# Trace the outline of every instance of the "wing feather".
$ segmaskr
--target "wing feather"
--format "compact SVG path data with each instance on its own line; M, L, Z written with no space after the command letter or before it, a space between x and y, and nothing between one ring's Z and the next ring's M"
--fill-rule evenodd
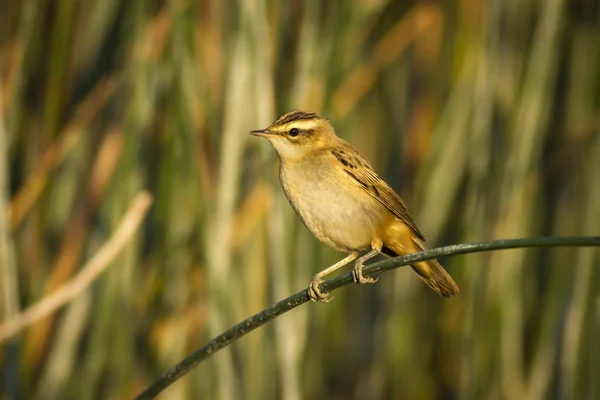
M419 239L425 240L409 213L404 203L398 194L383 180L378 175L368 163L365 157L360 154L356 149L347 144L346 148L338 148L331 150L333 154L342 165L342 167L351 182L360 187L377 200L387 208L410 228Z

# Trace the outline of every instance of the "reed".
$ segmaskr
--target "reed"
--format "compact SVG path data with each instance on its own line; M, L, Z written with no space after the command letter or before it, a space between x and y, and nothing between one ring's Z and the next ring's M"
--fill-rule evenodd
M296 218L276 185L276 161L264 142L249 139L247 131L265 126L277 115L295 107L330 116L337 132L373 161L375 168L402 196L431 247L444 244L526 236L599 235L600 119L599 107L600 10L594 2L580 0L352 2L334 1L154 1L48 2L18 0L0 3L0 255L2 322L68 284L111 235L136 194L145 189L156 199L141 231L90 289L65 307L0 344L1 394L7 398L132 398L177 361L225 329L306 286L311 276L340 257L317 243ZM600 251L564 248L479 254L442 260L461 287L461 295L449 301L436 297L404 269L384 275L376 285L343 288L331 304L301 307L239 341L169 389L167 398L438 398L446 395L461 398L599 398L595 372L600 368L598 298Z

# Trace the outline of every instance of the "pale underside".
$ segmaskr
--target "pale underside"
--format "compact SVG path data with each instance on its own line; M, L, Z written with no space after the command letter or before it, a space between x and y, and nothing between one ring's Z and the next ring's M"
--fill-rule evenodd
M422 237L397 194L383 181L376 174L361 155L345 142L346 146L324 150L291 166L282 163L280 173L282 187L291 204L309 230L323 243L339 251L348 253L369 248L373 242L386 242L389 235L396 236L400 233ZM313 163L333 166L330 168L313 168Z

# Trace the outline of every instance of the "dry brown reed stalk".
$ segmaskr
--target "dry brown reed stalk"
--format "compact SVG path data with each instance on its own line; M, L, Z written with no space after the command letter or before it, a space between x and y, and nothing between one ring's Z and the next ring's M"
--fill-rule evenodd
M85 133L106 103L115 92L117 85L115 78L104 78L98 82L94 88L78 107L73 118L58 135L56 141L42 154L40 165L32 172L23 185L14 196L10 207L11 223L12 229L17 229L47 186L50 177L54 170L60 166L79 141L81 135Z
M410 44L424 36L434 32L437 37L431 43L439 43L439 37L443 32L443 18L437 5L419 3L412 8L374 47L367 62L359 64L332 95L333 111L336 119L343 119L372 88L383 70L390 67L393 62L397 61L406 50Z
M52 267L50 275L44 285L46 293L50 293L70 278L81 257L84 247L92 216L101 204L103 198L116 170L123 148L124 142L121 129L113 127L108 129L107 133L97 150L96 158L87 177L83 183L85 190L79 195L80 201L75 205L61 244L60 249ZM30 333L27 339L29 354L43 355L41 349L45 348L49 339L54 316L50 316L39 323Z
M147 192L141 192L133 200L130 207L123 217L114 233L109 239L81 269L73 278L37 302L9 320L3 322L0 326L0 341L3 341L17 334L23 330L55 312L69 302L74 300L89 288L92 283L102 274L114 259L131 241L142 222L152 202L152 196Z

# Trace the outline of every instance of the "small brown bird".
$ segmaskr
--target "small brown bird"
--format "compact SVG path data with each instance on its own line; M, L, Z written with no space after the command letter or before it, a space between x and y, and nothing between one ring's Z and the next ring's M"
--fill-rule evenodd
M328 120L314 113L295 110L283 115L265 129L251 131L250 133L268 139L280 158L280 179L283 190L291 205L308 229L323 243L338 251L348 253L347 257L315 275L309 286L309 295L312 301L329 301L328 296L320 291L319 286L324 276L355 260L352 277L356 283L374 283L374 279L363 276L362 270L364 262L380 253L390 256L402 255L424 250L424 238L413 221L399 195L377 175L364 156L351 145L337 136ZM426 284L438 294L449 297L459 292L458 286L437 260L414 263L412 267ZM359 258L361 250L370 250Z

